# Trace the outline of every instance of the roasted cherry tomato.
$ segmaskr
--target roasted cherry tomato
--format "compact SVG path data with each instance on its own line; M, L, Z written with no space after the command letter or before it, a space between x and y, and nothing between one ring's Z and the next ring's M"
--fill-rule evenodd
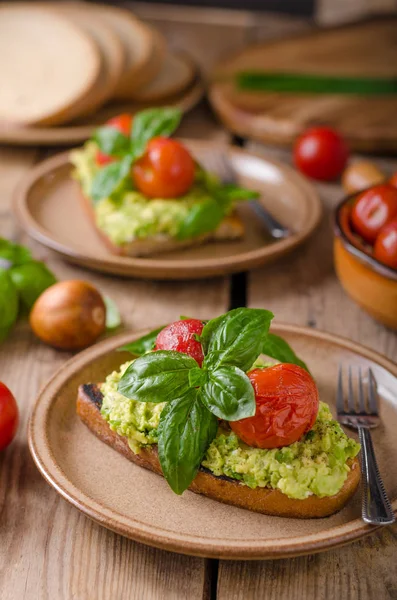
M361 193L357 198L351 212L351 220L354 230L366 241L372 244L383 227L397 216L397 189L389 184L380 184L369 189Z
M395 172L391 177L389 180L389 184L397 188L397 172Z
M186 354L192 357L201 367L204 357L202 344L195 339L196 334L200 335L203 329L203 325L202 321L195 319L187 319L185 320L177 321L167 326L158 334L155 346L155 350L172 350Z
M383 227L376 239L374 247L374 257L381 262L397 270L397 218L392 221Z
M297 140L294 147L294 160L295 164L300 171L311 178L321 180L332 180L338 177L342 172L347 162L349 153L347 145L341 136L335 131L327 127L316 127L308 130L301 135Z
M193 159L188 150L179 142L175 140L163 137L157 137L149 141L145 154L133 166L132 171L134 180L137 187L142 193L149 197L164 198L174 198L185 194L193 184L195 172L195 164Z
M121 133L126 136L130 136L133 118L131 114L122 114L112 118L105 123L106 126L112 127L117 130ZM98 150L96 157L96 161L98 165L103 166L112 162L117 158L105 154Z
M319 397L316 385L309 373L299 366L291 364L280 364L264 369L255 369L247 374L255 390L256 404L256 414L252 417L229 423L232 429L247 445L261 448L273 448L287 446L298 440L313 427L319 409Z
M19 419L19 414L16 401L12 393L4 384L0 382L0 451L7 447L13 439L17 430Z

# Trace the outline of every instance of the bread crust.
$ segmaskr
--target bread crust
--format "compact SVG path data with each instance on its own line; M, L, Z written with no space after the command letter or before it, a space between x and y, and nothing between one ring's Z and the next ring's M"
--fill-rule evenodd
M209 471L201 467L196 477L188 489L194 492L221 502L268 515L297 518L317 518L329 516L342 509L355 492L360 480L360 469L358 459L356 458L348 462L351 469L341 490L335 496L320 498L314 495L303 500L291 499L279 490L268 488L260 488L252 489L245 485L228 477L216 476ZM77 401L77 413L85 425L102 441L136 464L162 476L156 445L141 449L140 455L133 453L128 444L127 438L120 436L111 429L100 413L100 408L102 401L102 393L96 384L79 386Z

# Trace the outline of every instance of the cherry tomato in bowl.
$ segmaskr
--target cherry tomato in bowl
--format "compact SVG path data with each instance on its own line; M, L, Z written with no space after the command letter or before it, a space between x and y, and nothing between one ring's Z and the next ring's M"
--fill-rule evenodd
M376 239L374 246L374 257L384 264L397 270L397 218L396 218L382 228Z
M193 319L186 319L172 323L166 327L158 334L155 346L155 350L172 350L186 354L192 357L201 366L204 359L202 344L196 340L196 335L200 335L204 326L201 320Z
M108 120L104 125L114 128L122 134L128 137L130 136L132 125L133 120L133 116L125 113L126 114L121 114ZM105 154L98 150L96 156L96 161L99 166L104 166L116 160L116 157Z
M314 179L329 181L337 178L342 172L346 165L349 154L348 148L344 140L337 132L330 128L326 127L315 127L308 130L298 137L294 147L294 161L297 168L306 175Z
M360 194L357 198L353 206L351 213L351 222L354 230L368 243L373 244L378 235L383 227L397 216L397 189L389 184L381 184L372 187Z
M193 183L195 174L195 164L191 155L182 143L176 140L163 137L156 137L149 141L145 154L133 165L132 172L134 181L138 190L149 197L155 198L174 198L183 195L189 190Z
M13 395L6 385L0 382L0 451L7 447L13 439L17 431L19 420L19 415L17 403Z
M247 374L255 390L256 404L256 414L252 417L229 423L232 429L247 445L265 449L287 446L298 440L313 427L319 409L319 396L316 384L308 372L296 365L290 364L279 364L272 367L261 369L255 369Z

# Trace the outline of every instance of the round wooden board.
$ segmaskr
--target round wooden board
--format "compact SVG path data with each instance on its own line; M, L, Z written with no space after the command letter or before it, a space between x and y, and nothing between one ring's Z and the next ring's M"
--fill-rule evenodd
M159 105L173 106L179 108L185 113L189 111L200 102L204 94L204 88L202 83L198 78L192 86L180 94L162 100L160 104L151 102L150 104L127 101L113 102L103 107L94 114L82 119L61 127L22 127L0 122L0 143L22 146L49 146L72 145L82 142L89 138L97 127L112 117L125 112L133 114L146 108Z
M242 203L238 209L245 224L246 234L244 240L229 242L214 242L146 258L131 258L111 254L100 239L83 208L79 185L71 176L72 167L68 153L63 153L45 161L33 169L23 181L16 192L14 207L19 223L36 240L60 254L69 261L100 271L124 276L159 279L197 279L250 269L271 261L291 251L307 239L317 226L321 216L321 203L312 185L289 166L240 149L220 146L212 142L184 140L199 162L208 162L210 152L226 150L242 185L261 192L261 202L284 224L295 232L289 237L278 241L270 240L250 208Z
M397 77L397 64L395 58L397 50L396 39L397 19L391 17L297 36L290 39L251 46L224 61L214 72L209 90L210 102L224 124L236 134L268 143L291 145L299 134L310 126L324 124L336 128L346 139L352 149L362 151L397 151L397 95L373 96L296 94L240 91L234 84L235 73L248 70L271 71L281 71L327 75L389 77Z
M40 393L32 413L29 428L29 446L36 464L44 477L61 495L88 516L109 529L143 543L180 553L227 559L259 559L289 557L317 552L345 544L376 530L361 521L361 495L358 491L345 508L334 516L321 519L291 519L266 516L216 502L188 491L181 496L175 495L162 478L130 462L97 439L80 421L74 410L79 384L103 381L104 377L128 358L128 354L115 352L117 348L145 332L115 336L79 354L64 364ZM310 329L278 324L271 331L284 337L307 362L318 384L321 398L334 407L338 367L340 363L372 368L378 383L383 424L372 433L381 473L394 508L397 512L397 464L393 457L397 451L397 366L379 354L347 340Z

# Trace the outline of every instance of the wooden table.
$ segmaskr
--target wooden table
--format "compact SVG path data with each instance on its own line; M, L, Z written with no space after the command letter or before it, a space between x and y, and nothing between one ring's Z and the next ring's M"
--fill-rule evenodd
M33 464L27 447L26 430L30 409L39 390L49 377L70 355L47 348L34 338L26 322L21 322L0 349L0 378L15 392L21 411L21 422L16 440L0 457L0 599L5 600L59 600L190 599L244 600L248 599L317 600L339 598L352 600L397 599L397 525L342 549L296 559L258 562L231 562L185 557L150 548L125 539L95 524L58 496L44 481ZM26 238L15 226L10 213L12 194L18 182L31 166L48 153L42 149L15 149L2 147L0 151L0 234L29 244L37 257L46 259L59 279L81 278L91 281L118 303L126 327L137 329L175 320L181 313L210 318L245 300L247 306L265 307L275 312L279 320L321 329L345 336L369 346L393 359L397 358L397 336L376 323L359 309L343 292L334 274L332 262L330 212L343 192L337 184L320 184L318 188L326 209L320 229L304 247L273 265L247 274L206 281L170 283L119 279L94 273L70 266ZM190 48L205 69L221 54L254 38L281 35L308 25L295 20L272 16L259 22L246 13L212 13L209 23L198 22L196 9L178 12L178 22L169 20L165 11L155 12L150 8L148 17L164 31L174 45ZM185 119L181 135L228 140L228 134L217 125L206 106L202 104ZM256 150L290 161L290 152L255 145ZM395 169L397 162L380 161Z

